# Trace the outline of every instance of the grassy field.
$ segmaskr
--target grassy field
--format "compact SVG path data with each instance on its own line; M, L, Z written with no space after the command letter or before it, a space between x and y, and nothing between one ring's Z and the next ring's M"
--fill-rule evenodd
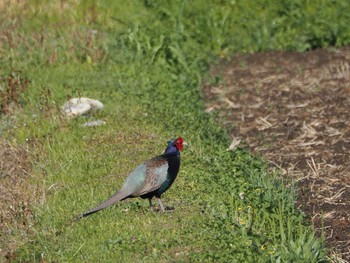
M284 182L278 172L268 172L265 162L241 149L227 151L230 139L211 114L205 113L199 87L208 65L220 57L224 58L236 51L251 52L262 50L303 50L320 46L348 44L350 35L346 29L349 14L343 11L349 4L345 1L332 2L328 1L281 1L276 5L274 1L225 1L209 4L205 1L62 1L58 2L39 0L16 5L5 5L1 13L0 73L1 79L1 137L16 148L26 148L31 165L26 184L19 190L23 195L31 196L30 217L22 211L9 223L4 216L1 223L7 227L0 238L2 254L14 261L99 262L209 261L240 262L314 262L327 261L323 240L315 237L312 227L307 224L304 215L294 207L296 191L291 182ZM71 222L73 217L105 199L121 186L124 177L142 161L163 152L167 139L182 135L190 145L183 151L181 171L175 184L163 197L165 203L176 208L174 213L153 213L148 210L148 202L136 199L118 204L97 214L77 222ZM103 111L69 121L60 114L59 108L68 97L84 96L100 100L106 105ZM80 123L101 118L107 125L95 128L81 128ZM8 80L11 76L29 85L10 85ZM18 104L14 107L7 103L8 97ZM329 22L336 17L339 21L337 26ZM20 91L22 86L23 92L17 98L13 94ZM303 12L295 13L298 8Z

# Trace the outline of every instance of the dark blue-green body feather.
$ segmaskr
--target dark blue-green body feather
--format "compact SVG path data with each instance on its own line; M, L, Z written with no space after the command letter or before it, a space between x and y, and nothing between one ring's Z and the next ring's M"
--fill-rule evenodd
M117 202L127 198L140 197L149 199L151 204L151 199L155 196L160 203L162 210L165 210L160 200L162 194L170 188L176 178L180 168L180 150L182 150L184 142L181 137L176 140L168 141L168 146L163 154L146 161L140 165L133 171L129 175L126 179L121 189L110 198L91 210L85 212L79 216L79 218L87 216L92 214L112 205Z

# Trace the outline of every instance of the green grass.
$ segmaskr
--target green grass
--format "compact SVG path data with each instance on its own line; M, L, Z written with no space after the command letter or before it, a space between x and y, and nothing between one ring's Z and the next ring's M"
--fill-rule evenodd
M199 86L209 63L219 56L227 57L235 51L248 52L264 50L297 50L349 43L347 1L259 1L223 1L209 4L205 1L85 1L68 4L53 4L43 0L38 0L17 8L9 8L1 15L2 31L6 37L1 45L1 76L7 77L12 71L31 81L20 102L21 108L12 116L2 116L1 136L18 145L24 145L30 151L33 168L29 183L40 190L32 206L35 216L27 221L30 231L25 235L16 229L5 237L7 242L16 244L14 253L19 261L96 262L212 261L233 262L318 262L326 259L323 241L315 237L303 214L295 208L296 190L285 183L277 172L269 172L265 162L241 149L225 151L230 142L227 135L210 114L205 113ZM184 150L180 174L174 185L164 196L165 204L177 207L174 213L151 213L148 209L148 201L137 199L123 202L80 221L71 223L73 217L105 199L121 186L124 177L142 161L162 152L168 139L176 136L183 136L190 146ZM85 96L101 100L106 106L102 112L72 120L63 119L58 109L69 96ZM105 120L107 125L95 128L81 128L80 123L98 118Z

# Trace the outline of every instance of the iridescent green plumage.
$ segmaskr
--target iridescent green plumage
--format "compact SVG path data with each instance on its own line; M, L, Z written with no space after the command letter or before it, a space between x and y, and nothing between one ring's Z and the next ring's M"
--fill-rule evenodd
M164 213L165 209L160 199L162 194L170 188L177 176L180 166L180 152L185 144L186 144L181 137L180 137L175 140L168 141L168 146L163 154L146 161L140 165L133 171L129 175L126 179L120 191L116 192L113 196L96 207L80 215L79 218L87 216L92 214L112 205L117 202L128 198L139 197L148 199L152 209L152 198L155 197L159 203L161 209Z

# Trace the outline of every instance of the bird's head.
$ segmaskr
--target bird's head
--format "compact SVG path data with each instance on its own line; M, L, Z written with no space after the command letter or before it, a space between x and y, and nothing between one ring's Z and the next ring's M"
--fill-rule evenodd
M186 146L187 144L183 139L182 137L178 137L177 139L173 139L167 142L168 145L166 149L164 154L173 154L178 153L178 152L183 150L185 144Z

